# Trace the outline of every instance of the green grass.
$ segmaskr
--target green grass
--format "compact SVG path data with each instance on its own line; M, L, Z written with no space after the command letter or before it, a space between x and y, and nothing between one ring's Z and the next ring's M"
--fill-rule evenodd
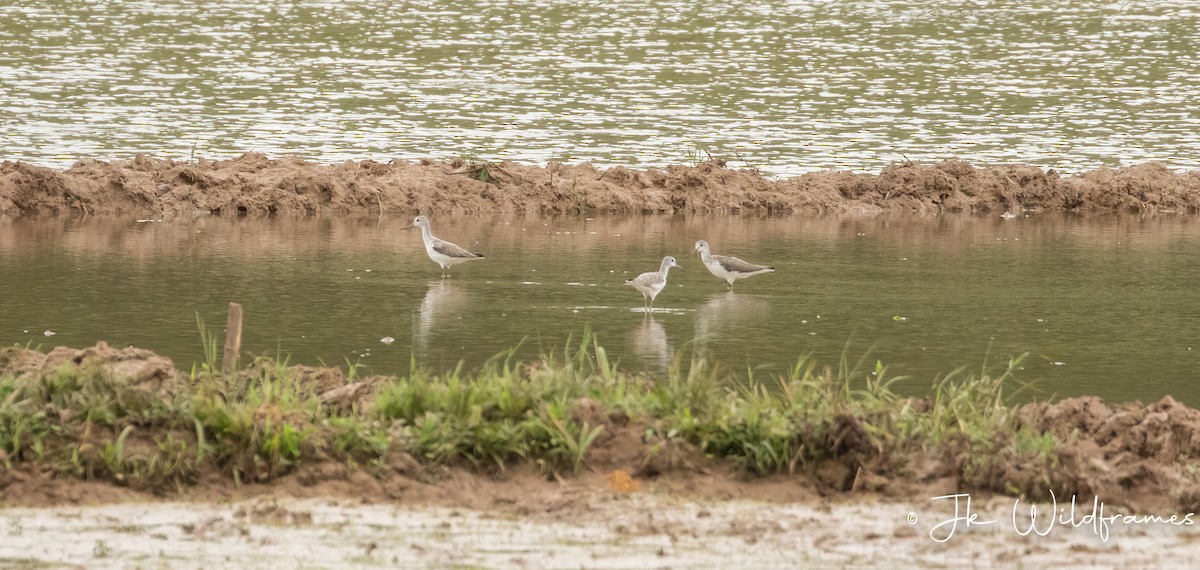
M206 473L217 473L236 482L267 481L289 473L307 461L382 466L395 454L406 453L423 463L497 472L523 462L540 466L547 475L577 473L589 467L589 453L616 429L634 430L649 452L686 446L755 474L790 473L832 459L855 465L873 465L902 472L906 463L928 453L957 457L964 481L988 481L990 467L1017 458L1053 468L1058 442L1052 436L1018 424L1011 400L1019 357L994 370L956 370L934 381L925 398L910 398L893 391L897 381L881 363L843 358L834 366L822 366L806 355L781 376L761 377L750 370L740 374L698 357L683 367L681 359L662 377L623 372L588 332L531 362L518 362L510 349L475 370L435 374L415 367L406 375L374 381L370 397L349 409L323 405L316 390L283 359L259 358L236 374L226 375L215 368L214 353L171 386L166 394L149 392L97 367L80 369L69 364L45 375L0 376L0 445L6 470L22 464L49 466L64 476L104 480L146 489L171 489L198 482Z

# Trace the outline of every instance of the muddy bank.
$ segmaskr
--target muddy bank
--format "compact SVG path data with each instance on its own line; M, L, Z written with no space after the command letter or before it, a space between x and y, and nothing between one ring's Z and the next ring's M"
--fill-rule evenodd
M634 497L594 493L584 499L587 508L517 515L500 509L452 509L399 504L373 505L351 500L266 498L228 503L151 503L41 509L0 509L0 561L18 567L226 567L249 568L307 567L407 568L858 568L879 567L882 561L903 560L906 568L1196 567L1200 562L1192 528L1167 525L1115 526L1104 541L1089 526L1055 528L1045 536L1021 536L1011 524L1011 500L977 501L972 511L995 524L958 528L951 539L939 543L928 535L932 527L952 514L952 507L922 501L795 504L767 504L747 501L679 502L663 495L644 494ZM908 522L908 513L918 514L915 523Z
M370 160L324 166L292 158L273 160L261 154L249 153L232 160L183 162L142 157L126 161L83 160L64 171L6 161L0 164L0 214L11 215L70 212L148 216L266 214L490 213L769 213L773 214L994 212L1021 211L1156 213L1200 211L1200 172L1175 173L1155 162L1114 170L1102 169L1068 177L1032 166L977 167L953 159L934 164L898 163L875 175L836 171L818 172L776 181L751 170L733 170L718 162L640 171L619 167L601 170L587 164L535 166L515 164L466 164L462 160L378 163Z
M662 413L635 415L587 397L561 397L560 385L544 384L555 399L528 407L548 415L552 437L578 442L591 437L580 457L559 457L553 448L503 451L504 438L530 439L502 421L470 441L439 429L436 399L450 397L472 425L486 427L495 411L482 393L497 393L501 408L535 397L484 375L482 392L447 393L458 381L430 389L409 387L405 403L383 396L400 381L378 376L355 378L339 369L289 366L260 358L219 383L206 383L150 351L99 344L83 349L60 347L44 353L19 347L0 348L0 505L51 506L157 498L232 500L272 494L296 497L348 496L359 500L503 510L520 515L585 509L593 492L627 495L651 491L696 499L807 502L820 499L884 498L915 502L958 491L1042 500L1073 495L1151 514L1200 512L1200 446L1200 411L1166 398L1146 406L1138 402L1110 405L1091 397L1014 406L1010 432L949 432L943 437L906 440L901 430L940 425L913 421L897 423L883 414L914 416L954 413L925 399L897 399L894 406L858 409L838 404L831 423L784 424L770 419L771 431L809 424L812 430L780 435L752 427L748 416L724 416L711 421L741 424L736 432L701 431L695 438L671 422L681 405L698 411L683 414L690 423L710 421L686 395L703 387L635 384L636 379L613 376L625 395L646 389ZM534 362L512 372L537 384L552 365ZM762 456L771 441L805 442L783 458ZM423 408L414 421L395 420L386 408L405 405ZM476 455L447 447L490 443L498 450ZM755 405L735 394L714 407ZM753 418L774 413L763 407Z

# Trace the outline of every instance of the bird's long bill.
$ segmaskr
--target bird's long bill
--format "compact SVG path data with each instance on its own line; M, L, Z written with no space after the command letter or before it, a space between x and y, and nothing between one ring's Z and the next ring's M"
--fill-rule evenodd
M674 267L679 270L682 271L686 271L684 272L688 271L680 266L676 265Z
M415 224L410 224L402 228L400 229L402 230L406 230L411 228L415 226Z

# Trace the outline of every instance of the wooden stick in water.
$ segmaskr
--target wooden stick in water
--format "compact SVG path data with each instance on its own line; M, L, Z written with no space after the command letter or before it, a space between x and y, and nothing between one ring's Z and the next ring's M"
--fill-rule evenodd
M224 347L223 360L223 369L226 374L231 373L236 369L238 356L240 352L240 346L242 334L243 308L239 303L230 302L228 313L226 331L226 339Z

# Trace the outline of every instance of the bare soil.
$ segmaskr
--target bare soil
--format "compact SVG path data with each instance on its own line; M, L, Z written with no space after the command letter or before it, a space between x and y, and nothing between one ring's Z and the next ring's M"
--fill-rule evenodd
M1077 212L1192 212L1200 210L1200 172L1176 173L1155 162L1113 170L1101 169L1069 177L1033 166L976 167L955 158L934 164L904 162L887 167L878 175L845 171L822 171L780 180L768 178L751 169L732 170L719 161L661 169L633 170L618 166L603 171L588 164L535 166L515 164L466 164L462 160L377 163L369 160L322 165L291 158L273 160L261 154L249 153L231 160L183 162L143 157L109 162L84 160L63 171L10 161L0 162L0 214L13 215L71 212L154 216L264 214L369 214L408 212L467 214L490 213L565 213L591 211L615 213L908 213L1038 211Z

